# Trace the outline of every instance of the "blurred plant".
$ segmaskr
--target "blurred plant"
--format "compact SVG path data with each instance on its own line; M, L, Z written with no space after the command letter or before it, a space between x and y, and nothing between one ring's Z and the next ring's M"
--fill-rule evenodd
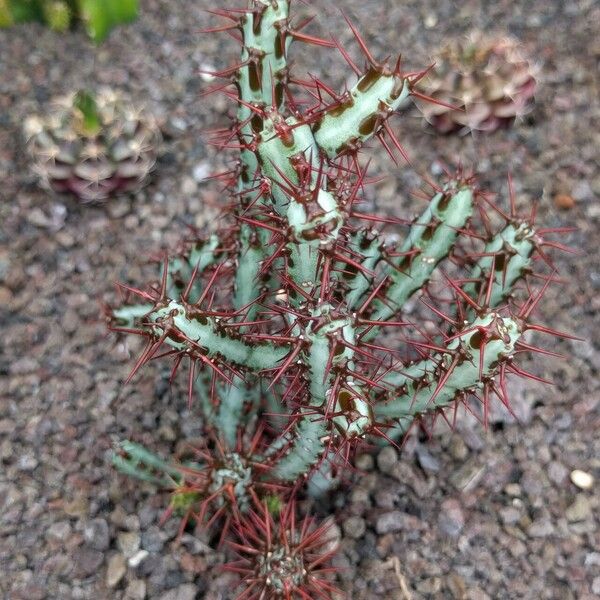
M511 37L488 37L479 32L475 32L465 38L454 40L442 48L436 57L435 65L419 84L425 94L440 102L436 103L417 101L426 120L443 134L463 130L492 131L512 124L516 117L523 115L531 108L536 87L535 70L531 63L521 53L519 42Z
M102 90L96 95L84 90L56 100L54 108L44 117L33 116L27 119L24 127L28 150L44 185L57 192L70 192L85 202L99 201L117 195L138 190L145 182L155 163L161 138L160 131L152 119L140 110L132 107L120 94L109 90Z
M137 17L138 9L138 0L0 0L0 27L7 27L11 25L25 22L34 21L45 23L53 30L62 32L67 30L77 22L83 22L90 37L97 43L103 41L113 28L118 25L130 22Z
M226 21L209 31L226 31L242 44L240 62L216 74L226 81L215 88L237 103L237 117L231 128L214 132L214 145L239 151L239 159L230 169L215 176L229 190L218 232L194 237L162 265L161 277L141 289L122 284L122 305L105 309L112 329L141 337L146 344L127 381L145 364L160 357L173 360L171 378L187 362L187 394L190 408L196 394L204 429L203 444L187 459L165 461L138 444L124 441L114 456L118 469L171 491L169 514L182 515L182 532L188 522L203 523L234 543L247 587L239 598L328 598L332 592L321 569L330 553L319 548L322 533L307 520L295 528L297 499L309 488L318 493L347 469L352 450L370 439L394 444L414 428L428 428L440 416L452 424L461 405L485 422L493 398L510 407L506 384L509 375L530 376L515 361L520 354L542 351L525 340L528 331L556 333L530 319L553 275L542 270L548 257L544 246L561 247L534 225L534 215L519 216L511 185L509 210L505 212L477 187L475 178L458 171L439 184L430 181L415 202L416 219L368 214L361 206L370 182L360 157L363 144L376 137L394 160L396 151L406 155L388 120L412 97L434 102L415 89L427 72L403 72L399 59L391 64L376 61L352 23L346 20L367 61L360 68L339 43L311 36L292 24L287 0L251 0L247 9L211 11ZM357 76L354 87L337 92L315 77L303 79L291 75L287 52L294 40L324 48L337 47ZM405 238L400 244L383 233L388 228L403 228Z

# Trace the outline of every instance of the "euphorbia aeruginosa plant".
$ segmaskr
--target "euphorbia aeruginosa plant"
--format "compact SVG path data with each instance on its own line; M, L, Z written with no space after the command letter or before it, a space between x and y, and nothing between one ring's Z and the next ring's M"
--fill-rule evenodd
M247 8L212 10L224 22L210 30L226 32L242 44L240 62L216 74L224 79L218 88L238 106L232 128L216 131L214 142L222 149L233 148L240 156L229 171L216 175L229 192L219 229L186 242L182 250L164 261L157 281L141 289L123 285L125 301L108 312L112 329L143 337L147 342L128 379L146 363L158 357L173 361L172 377L185 365L190 406L201 415L207 442L184 459L163 460L135 442L123 442L114 459L120 470L170 489L172 499L167 513L182 515L182 530L191 521L219 526L242 558L231 566L245 576L244 598L329 598L333 592L323 573L329 550L321 548L322 530L296 515L296 500L309 489L318 490L345 469L357 445L374 442L399 443L411 428L428 427L439 415L450 423L461 406L486 420L489 404L496 400L508 406L507 379L510 374L532 376L517 365L519 354L541 351L523 338L528 331L557 333L531 321L531 315L555 273L544 247L559 245L543 237L558 230L535 229L534 214L518 215L510 181L506 210L478 189L475 178L458 172L439 182L428 181L406 217L368 214L364 200L370 182L361 152L373 137L392 155L405 155L391 120L418 92L418 82L425 72L404 72L400 60L377 62L353 24L346 20L365 58L357 65L340 43L311 36L289 16L289 0L251 0ZM288 57L292 43L340 51L357 78L352 88L336 91L315 77L298 78L290 73ZM402 242L387 235L401 232Z

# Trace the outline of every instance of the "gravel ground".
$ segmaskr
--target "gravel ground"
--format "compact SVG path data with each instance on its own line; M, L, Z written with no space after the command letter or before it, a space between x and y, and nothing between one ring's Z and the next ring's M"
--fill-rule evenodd
M147 366L134 385L122 386L138 347L107 335L99 301L113 298L113 281L143 282L155 273L144 261L162 248L173 248L188 223L201 226L212 218L219 193L201 181L207 172L221 169L224 158L207 148L201 130L224 125L227 108L223 99L198 97L204 85L197 70L234 61L234 49L222 38L195 33L207 24L206 1L146 0L138 23L117 31L95 52L82 34L59 36L34 25L0 32L0 301L7 309L0 318L0 591L5 599L232 599L233 579L218 569L225 556L209 547L201 533L174 546L177 522L157 525L166 498L119 476L110 469L107 458L112 442L130 436L167 455L179 441L200 435L196 416L187 412L185 396L168 386L163 365ZM583 251L581 255L556 257L565 285L549 290L542 308L545 323L584 337L585 342L549 342L567 358L537 360L532 369L556 382L554 388L518 381L511 388L519 423L498 409L488 432L462 418L457 432L436 431L431 441L410 439L400 458L393 448L357 457L357 483L335 493L328 510L335 513L341 537L339 585L349 599L592 599L600 596L599 461L600 280L599 127L599 42L593 26L600 21L600 6L591 0L407 1L347 2L342 3L358 22L376 56L401 51L410 65L426 65L433 48L449 35L460 35L472 26L511 31L540 65L541 86L535 110L513 129L485 137L441 138L424 128L414 108L395 123L410 154L423 169L459 156L468 164L477 163L485 187L506 196L506 172L512 170L521 207L541 198L539 221L548 226L574 225L579 229L564 240ZM49 97L95 81L121 87L161 117L166 136L165 150L152 184L136 198L118 200L101 207L80 207L68 198L50 197L38 188L21 151L20 124L31 111L45 110ZM377 186L373 197L381 210L400 212L412 204L405 192L420 183L411 169L391 170L385 154L376 152L373 173L394 172ZM345 79L341 60L307 62L310 51L297 55L298 73L305 66L337 85ZM335 31L345 43L351 39L326 1L315 2L323 32ZM571 481L575 468L595 476L596 482L586 490ZM563 211L555 204L558 195L570 196L573 206Z

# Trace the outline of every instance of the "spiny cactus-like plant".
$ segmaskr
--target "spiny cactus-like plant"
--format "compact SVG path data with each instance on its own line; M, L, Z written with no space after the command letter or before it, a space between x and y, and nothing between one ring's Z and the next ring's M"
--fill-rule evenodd
M511 125L517 117L524 115L531 109L536 88L535 67L524 55L517 40L507 36L489 36L479 32L473 32L469 36L451 41L442 48L435 57L436 63L420 84L425 94L441 102L437 103L417 101L426 120L442 133L450 133L462 130L491 131Z
M126 101L122 95L112 90L105 89L96 94L84 90L55 100L53 108L48 115L42 117L34 116L27 119L24 127L28 150L34 163L34 167L44 186L59 193L66 192L76 195L82 202L94 202L137 190L145 183L148 175L154 168L161 138L160 131L152 118Z
M414 87L425 72L404 72L400 63L377 62L352 24L347 21L366 58L366 67L358 67L339 43L311 36L292 23L287 0L252 0L246 9L213 11L225 21L211 31L227 31L242 43L241 61L217 74L225 79L220 89L238 105L233 127L214 133L217 146L239 150L239 159L231 169L216 176L230 190L220 229L186 243L179 253L164 261L159 279L143 288L121 285L125 298L120 306L106 309L112 329L144 338L146 344L128 379L157 357L173 360L172 375L186 364L189 404L202 415L205 443L188 455L165 461L135 442L123 442L114 457L120 470L171 491L168 515L179 514L186 523L219 524L219 531L244 555L242 569L248 587L242 598L330 598L330 587L315 585L314 570L325 559L313 557L317 536L304 528L299 537L292 530L295 501L313 482L315 491L334 478L359 444L379 439L395 444L414 426L426 427L440 415L450 422L461 405L485 419L492 400L509 405L506 383L509 374L528 375L517 363L518 355L537 350L526 336L529 331L554 332L529 320L553 274L544 272L549 231L535 228L533 215L518 216L513 193L506 213L477 188L474 178L458 172L439 184L430 182L406 218L370 215L361 208L370 181L360 157L365 142L377 137L390 154L404 153L389 121L413 96L423 97ZM338 93L317 78L299 79L291 75L287 56L293 41L340 50L357 77L353 86ZM386 233L402 229L403 241L395 243ZM271 515L284 512L281 522Z
M254 600L265 598L329 598L337 590L326 577L333 569L327 566L327 562L335 552L335 543L329 534L330 523L315 527L313 519L307 516L297 523L294 503L276 510L266 502L249 508L246 518L237 524L234 540L230 544L240 558L236 561L228 564L226 568L243 576L244 591L239 597Z
M94 42L98 43L105 39L110 32L115 26L130 22L136 18L138 10L138 0L0 0L0 27L6 27L20 23L34 21L45 23L55 31L64 32L78 22L83 22L89 35Z

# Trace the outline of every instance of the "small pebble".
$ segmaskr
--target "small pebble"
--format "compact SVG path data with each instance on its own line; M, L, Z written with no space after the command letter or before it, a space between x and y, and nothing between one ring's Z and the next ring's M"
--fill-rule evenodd
M38 461L33 455L29 454L24 454L19 457L18 462L18 466L19 470L24 471L33 471L38 465Z
M125 592L125 598L128 600L143 600L146 596L146 584L144 580L135 579L130 582Z
M374 467L374 460L372 455L368 454L359 454L355 459L355 464L356 468L362 471L372 471Z
M197 190L197 183L193 178L189 177L185 177L182 182L181 187L181 193L187 196L194 194Z
M200 162L193 167L192 175L195 182L199 183L206 179L211 173L211 166L206 162Z
M139 550L138 552L129 558L128 563L131 568L136 568L148 557L149 553L147 550Z
M118 534L117 543L118 547L126 558L129 558L135 555L138 551L140 547L140 535L136 532L123 532Z
M0 286L0 304L5 305L7 305L13 298L13 294L9 288L5 286L1 285Z
M183 584L178 587L177 590L176 600L196 600L196 587L192 584Z
M435 27L436 26L438 21L436 15L432 13L428 13L424 20L424 24L427 29L431 29Z
M378 534L382 534L399 531L413 531L420 525L422 525L418 518L400 511L390 511L379 516L376 523L376 530Z
M571 196L567 194L559 194L554 197L554 202L557 208L564 210L572 209L575 205L575 199Z
M574 502L566 509L565 514L569 522L577 522L586 520L592 515L592 511L588 497L584 494L580 492L576 497Z
M591 552L586 555L584 563L585 566L595 566L600 567L600 552Z
M561 484L565 481L568 474L568 470L560 463L556 461L551 461L548 466L548 475L551 481L552 481L556 484Z
M485 466L481 465L477 462L473 461L467 461L461 468L451 474L449 479L453 486L464 493L468 493L473 490L476 489L485 472Z
M110 542L109 533L109 527L107 521L99 518L91 521L84 526L83 533L84 538L90 547L96 550L106 550L109 546Z
M362 504L369 505L370 501L370 494L368 490L360 486L356 486L350 493L350 499L351 503L356 504Z
M356 516L351 516L344 521L342 525L343 530L346 536L350 537L352 539L358 539L362 537L366 530L366 524L363 518Z
M114 588L121 580L124 576L127 570L126 559L122 554L114 554L108 561L106 577L106 583L109 588Z
M438 524L441 530L449 536L452 537L457 537L463 529L465 523L465 519L463 513L460 503L454 499L447 499L442 503L438 517Z
M522 493L521 487L519 484L515 483L510 483L505 486L504 490L507 495L514 497L520 497Z
M576 469L570 473L570 477L573 484L582 489L586 490L591 489L594 483L594 479L592 475L584 471Z
M439 460L424 446L419 444L416 449L417 457L420 465L425 471L432 472L438 472L440 468Z
M521 516L521 512L518 508L509 506L504 508L500 509L499 514L502 521L504 525L512 525L516 524L519 520Z
M131 210L131 206L130 202L126 200L121 198L113 201L108 204L107 210L111 217L117 219L122 217L128 214Z
M52 524L46 531L45 537L50 541L56 542L60 543L65 542L71 533L71 524L67 521L59 521Z
M76 552L75 578L82 578L87 577L96 573L100 567L104 559L104 555L101 552L86 548L81 549Z
M377 464L380 471L387 474L391 473L394 467L398 460L398 455L396 450L391 446L385 446L380 452L377 457Z
M453 435L450 442L449 446L449 450L451 455L454 459L458 461L462 461L466 459L469 453L469 450L465 442L460 435Z
M547 537L553 535L555 531L554 527L550 521L546 519L542 519L544 520L534 521L529 528L528 531L529 536L535 538L542 538Z

